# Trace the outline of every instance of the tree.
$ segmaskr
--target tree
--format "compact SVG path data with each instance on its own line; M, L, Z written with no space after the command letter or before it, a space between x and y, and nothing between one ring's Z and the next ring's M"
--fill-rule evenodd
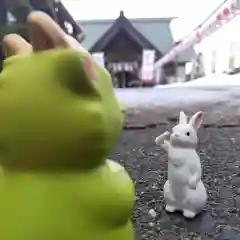
M0 39L1 39L7 34L11 33L15 33L19 34L27 40L28 40L28 38L26 26L27 17L32 10L38 10L42 11L46 13L52 17L55 18L55 14L51 2L53 2L53 0L28 0L30 1L24 0L0 0ZM14 22L9 22L8 19L8 14L11 13L15 20Z
M25 24L27 20L27 17L30 12L30 7L28 6L20 5L18 4L14 6L10 9L10 11L15 18L16 19L16 23L21 24Z
M29 0L30 5L34 8L33 9L42 11L46 13L50 16L55 20L56 20L56 17L53 5L53 2L55 1L51 0Z

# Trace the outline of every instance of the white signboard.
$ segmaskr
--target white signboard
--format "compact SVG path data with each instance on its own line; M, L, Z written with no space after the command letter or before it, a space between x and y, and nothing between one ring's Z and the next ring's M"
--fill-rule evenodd
M151 82L153 80L154 76L154 67L150 68L143 68L142 71L142 80L146 82Z
M104 68L105 67L105 63L104 54L103 52L98 52L100 53L94 53L92 54L93 58L97 61L97 64L98 62L100 66Z
M143 66L152 66L154 64L155 54L155 50L145 50L144 48L143 52L143 56L142 61Z
M155 55L155 51L153 50L143 50L142 65L142 80L145 81L152 81L154 76L154 69Z

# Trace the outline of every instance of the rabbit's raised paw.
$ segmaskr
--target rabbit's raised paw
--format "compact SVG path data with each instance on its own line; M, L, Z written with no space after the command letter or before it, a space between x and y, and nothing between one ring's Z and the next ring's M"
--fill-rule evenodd
M177 208L173 206L167 204L165 208L166 212L172 213L178 210L177 209Z

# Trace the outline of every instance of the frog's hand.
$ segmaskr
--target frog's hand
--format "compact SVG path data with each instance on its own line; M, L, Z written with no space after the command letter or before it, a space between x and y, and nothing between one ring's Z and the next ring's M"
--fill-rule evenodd
M124 168L124 167L117 163L111 160L107 160L107 164L112 172L118 172L125 169Z
M35 11L28 15L27 24L27 28L28 28L31 45L26 42L20 35L14 34L10 34L5 36L3 40L3 49L7 58L14 55L30 53L33 51L36 52L48 50L58 48L66 48L77 49L83 52L87 52L75 39L65 33L57 23L50 17L46 14L40 11Z
M125 184L129 184L129 187L130 185L133 192L134 190L134 186L133 182L128 173L123 166L122 166L114 161L107 159L107 164L110 170L113 174L116 174L115 177L118 176L117 179L120 179L121 182Z

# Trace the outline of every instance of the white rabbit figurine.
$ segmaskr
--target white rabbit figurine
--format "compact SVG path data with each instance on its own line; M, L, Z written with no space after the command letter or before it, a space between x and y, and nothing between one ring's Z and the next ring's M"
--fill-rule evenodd
M168 212L182 211L184 216L187 218L193 218L202 210L206 203L207 199L207 195L205 187L201 179L202 170L199 156L195 150L198 142L197 132L203 121L204 113L200 111L193 115L188 123L187 117L183 111L180 111L179 124L172 128L172 133L166 132L155 139L155 143L165 149L168 154L168 179L164 186L164 198L166 202L165 210ZM170 136L170 140L166 139Z

